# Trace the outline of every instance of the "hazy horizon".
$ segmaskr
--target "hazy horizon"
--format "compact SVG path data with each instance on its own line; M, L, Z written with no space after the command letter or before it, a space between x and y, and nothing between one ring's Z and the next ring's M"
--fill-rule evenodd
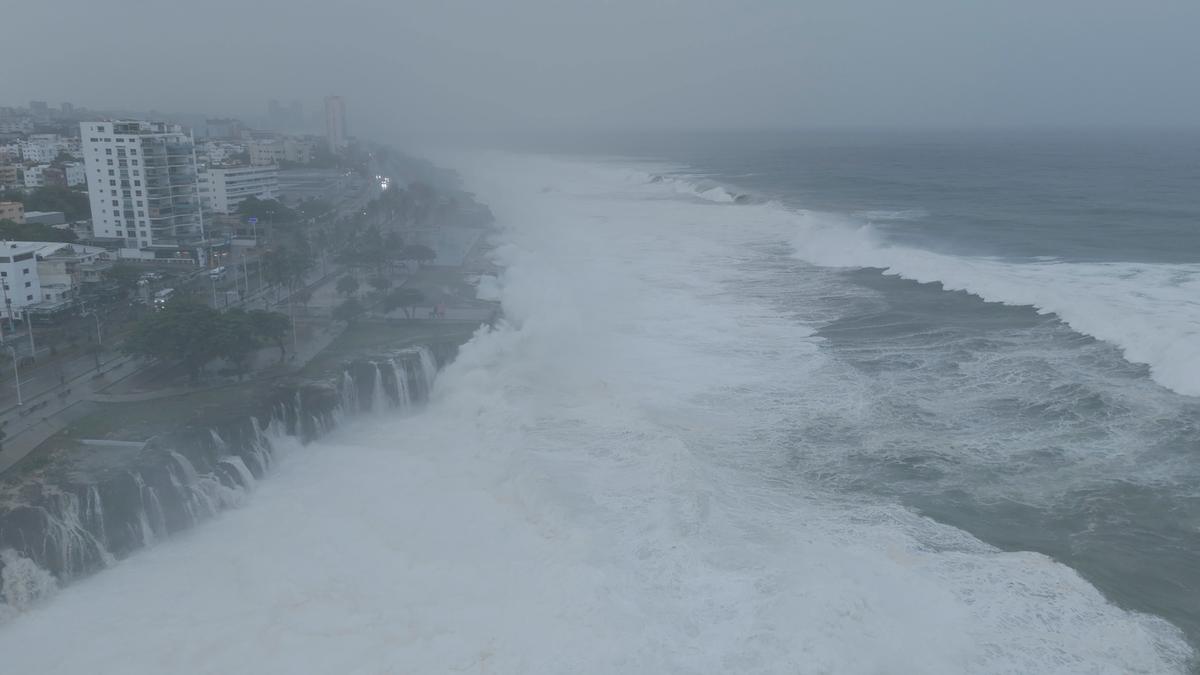
M5 102L67 101L99 109L138 109L249 117L263 115L268 99L301 100L310 115L327 93L345 96L353 133L409 139L470 138L493 140L549 132L683 129L1121 127L1192 127L1200 120L1200 92L1186 80L1200 63L1200 43L1192 35L1200 20L1200 4L1175 1L1133 6L1126 2L1072 0L1049 7L1026 1L981 7L943 0L896 3L868 0L847 5L755 1L732 11L718 2L618 1L577 6L541 0L499 4L412 2L397 5L360 1L303 7L274 0L252 6L220 0L184 17L142 16L149 5L123 0L102 4L61 0L6 8L11 34L0 48L4 62L23 64L5 74ZM46 47L45 30L20 30L25 26L54 26L52 48Z

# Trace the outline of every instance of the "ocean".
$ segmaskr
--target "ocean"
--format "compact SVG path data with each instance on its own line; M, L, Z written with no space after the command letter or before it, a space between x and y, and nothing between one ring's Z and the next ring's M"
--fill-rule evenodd
M1200 535L1200 135L1126 133L814 133L657 136L588 153L458 155L450 161L497 217L494 258L504 272L480 284L481 295L502 301L505 319L495 330L481 331L440 374L430 403L417 413L366 418L306 447L292 447L244 506L58 592L0 625L4 672L73 673L339 672L640 673L1161 673L1193 670L1200 637Z

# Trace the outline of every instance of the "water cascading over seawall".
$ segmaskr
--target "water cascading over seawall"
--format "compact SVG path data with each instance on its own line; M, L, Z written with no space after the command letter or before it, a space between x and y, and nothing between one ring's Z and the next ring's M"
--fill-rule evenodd
M29 605L61 585L113 564L133 552L204 521L246 499L259 481L265 479L284 448L313 441L356 415L408 409L428 398L439 362L452 358L452 349L422 347L352 360L343 364L341 374L329 382L312 382L279 387L255 414L155 437L134 455L95 467L58 466L0 481L0 619Z

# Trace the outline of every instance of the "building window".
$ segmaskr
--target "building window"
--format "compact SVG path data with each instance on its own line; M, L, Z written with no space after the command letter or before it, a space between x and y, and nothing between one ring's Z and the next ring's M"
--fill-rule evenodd
M113 166L114 163L112 159L108 159L107 161L107 165L109 166Z
M111 169L108 170L108 175L111 176L115 176L115 170Z
M116 181L114 180L110 180L109 182L110 186L116 186Z
M28 275L29 273L29 268L23 268L23 273L24 275Z
M136 196L143 196L143 194L141 190L136 190L135 192ZM141 203L140 201L139 204Z
M112 206L117 207L119 206L119 202L116 200L112 200Z
M131 162L132 166L138 166L138 160L136 159L132 159Z
M137 154L137 150L135 149L130 149L130 153L131 155L135 155Z
M31 282L27 282L29 281L25 282L25 287L27 288L31 287Z
M141 186L141 184L140 180L134 180L134 186L137 187L137 186Z
M31 295L27 295L27 301L31 301L33 300L33 296Z
M112 155L112 149L110 148L106 148L106 155Z
M137 214L139 217L144 217L145 214L143 210L139 210L138 209Z

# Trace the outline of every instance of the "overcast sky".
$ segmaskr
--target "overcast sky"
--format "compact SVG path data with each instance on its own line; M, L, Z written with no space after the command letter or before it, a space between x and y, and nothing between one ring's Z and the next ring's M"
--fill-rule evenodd
M97 107L262 115L269 98L302 99L309 110L328 92L344 95L353 131L378 134L385 128L402 128L411 135L555 128L722 128L836 126L1196 125L1200 119L1200 0L590 0L211 0L186 4L171 0L12 0L0 8L0 106L40 99Z

